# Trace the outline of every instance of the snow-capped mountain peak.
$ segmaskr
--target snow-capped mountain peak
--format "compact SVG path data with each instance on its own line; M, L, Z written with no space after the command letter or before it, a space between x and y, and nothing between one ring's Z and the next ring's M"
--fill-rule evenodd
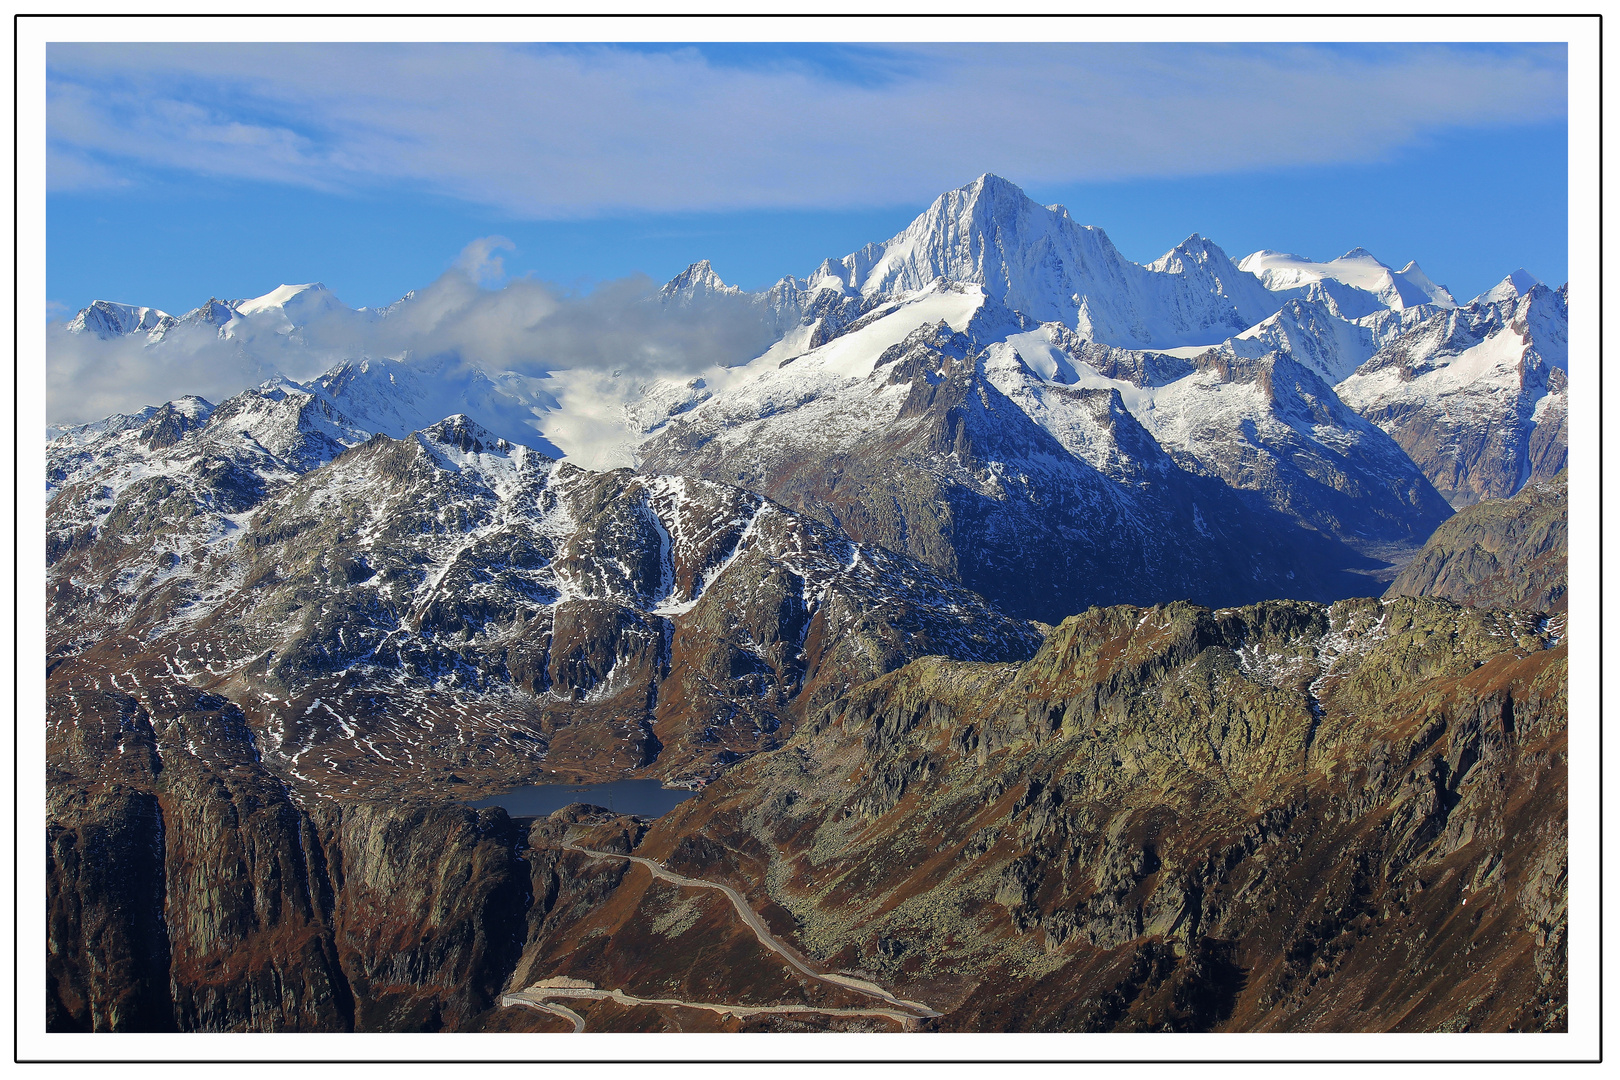
M868 298L914 294L939 279L983 286L989 298L1036 321L1062 323L1089 339L1132 348L1202 346L1217 342L1274 312L1280 303L1239 271L1218 247L1194 236L1169 257L1179 272L1161 266L1143 267L1125 258L1100 228L1078 224L1062 206L1041 206L1004 178L986 173L966 186L942 194L902 232L881 245L869 245L835 263L825 263L808 281L812 291L836 286L842 293Z
M335 295L320 282L301 284L282 284L270 292L258 297L238 301L231 305L238 314L245 316L253 316L276 309L284 310L295 306L300 312L322 310L342 305Z
M690 265L664 285L660 291L660 297L667 301L678 297L708 294L740 294L741 290L735 286L728 286L714 270L708 259L703 259Z
M1180 244L1147 266L1148 271L1163 274L1181 275L1195 284L1196 291L1226 300L1235 308L1245 325L1254 325L1277 311L1277 300L1254 275L1242 269L1216 244L1194 232Z
M916 292L939 278L985 285L992 294L1038 319L1062 315L1056 305L1066 299L1063 289L1040 289L1027 263L1031 254L1056 247L1072 248L1080 236L1064 234L1096 233L1096 237L1085 237L1095 246L1099 240L1116 259L1112 245L1100 231L1075 227L1065 212L1048 210L1028 198L1018 187L1003 179L986 173L968 185L942 194L900 234L880 246L870 245L842 260L849 276L838 274L864 295ZM1049 312L1032 311L1028 308L1053 307Z
M1201 265L1208 262L1212 256L1211 249L1224 258L1224 253L1215 245L1199 234L1195 232L1158 259L1148 265L1148 268L1159 272L1182 273L1186 263L1190 261Z
M1515 299L1529 293L1531 289L1543 282L1520 267L1510 273L1500 282L1489 290L1474 299L1471 303L1495 303Z
M166 313L154 308L130 305L100 300L96 300L76 314L66 327L69 333L80 334L88 332L105 339L140 333L145 333L155 340L177 321Z
M1278 291L1296 288L1327 278L1370 292L1376 292L1391 271L1363 248L1357 247L1329 262L1318 262L1299 255L1268 250L1254 252L1239 262L1240 268L1258 276L1269 290Z
M1398 272L1380 261L1364 248L1356 247L1333 260L1319 263L1302 256L1265 249L1252 253L1239 262L1239 268L1256 275L1269 291L1300 294L1314 283L1331 281L1366 293L1381 306L1397 311L1427 303L1449 309L1458 306L1449 291L1431 281L1413 261Z
M1283 355L1335 391L1381 349L1416 349L1420 325L1458 306L1412 261L1396 271L1360 246L1326 262L1267 248L1234 263L1216 243L1195 232L1146 266L1125 258L1100 228L1079 224L1062 205L1042 206L1005 178L988 173L938 197L897 235L821 265L806 278L784 277L768 290L747 293L724 282L707 259L693 262L657 294L675 318L683 306L712 303L759 319L761 332L752 361L679 370L661 378L626 378L586 363L529 376L435 348L376 347L363 324L389 319L413 303L410 295L388 310L349 309L322 284L283 285L251 300L211 301L182 318L176 335L215 331L268 374L291 349L327 354L334 366L310 382L262 388L260 396L299 393L337 412L356 430L402 438L458 411L498 438L591 469L637 464L653 441L691 421L719 433L730 425L792 414L818 440L835 428L853 432L884 409L899 409L899 385L877 371L885 355L920 327L944 325L982 349L1043 327L1062 350L1031 347L1016 366L1043 387L1078 386L1087 364L1124 383L1116 388L1129 405L1143 386L1183 381L1217 362L1248 370ZM1543 365L1562 369L1566 347L1559 306L1530 275L1518 270L1482 300L1524 311L1490 318L1521 322ZM121 334L143 327L153 345L175 321L151 309L97 303L77 320L78 328ZM1188 391L1189 417L1220 397ZM871 396L855 407L842 395Z
M1393 273L1393 277L1398 281L1415 286L1423 298L1416 303L1431 303L1441 307L1456 307L1456 301L1445 287L1434 282L1426 275L1414 260L1407 263L1402 269Z

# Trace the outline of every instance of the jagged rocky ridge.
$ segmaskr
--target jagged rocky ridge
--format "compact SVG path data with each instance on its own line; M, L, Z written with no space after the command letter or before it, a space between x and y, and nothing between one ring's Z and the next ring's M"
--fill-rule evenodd
M941 198L898 236L756 295L739 292L701 262L673 280L651 302L690 309L715 300L755 306L781 339L754 362L689 378L636 383L559 371L546 379L481 371L458 357L349 360L310 384L282 386L320 399L359 429L400 438L438 421L448 403L506 440L595 464L618 457L651 472L704 477L742 486L933 566L1022 616L1054 620L1089 603L1144 602L1175 594L1218 605L1281 596L1321 600L1380 592L1450 510L1554 473L1563 461L1568 289L1554 293L1520 273L1463 308L1413 265L1395 272L1360 249L1327 263L1262 251L1237 264L1197 235L1145 268L1123 260L1099 230L1076 225L1062 208L1041 208L1004 180L988 175ZM227 303L218 332L251 348L256 335L297 338L301 319L389 320L412 305L351 313L319 286L285 286L260 299ZM569 403L579 393L622 397L622 432L586 445ZM869 478L905 476L904 493Z
M803 312L802 323L750 368L783 365L881 321L896 324L887 334L868 333L870 356L940 313L940 305L923 303L928 293L949 286L983 293L982 312L945 313L953 329L969 333L982 347L999 341L1011 346L1036 323L1047 323L1069 338L1053 361L1030 365L1041 382L1089 381L1094 371L1112 379L1107 351L1155 355L1162 372L1208 348L1224 354L1223 365L1281 355L1331 387L1317 397L1340 409L1339 397L1398 439L1427 478L1459 507L1483 495L1510 495L1530 475L1520 461L1553 462L1562 447L1562 387L1567 371L1567 288L1554 293L1520 271L1464 308L1413 264L1396 272L1360 248L1326 264L1272 252L1257 252L1235 266L1215 245L1196 235L1146 268L1123 262L1098 230L1076 226L1061 208L1040 208L1006 181L988 176L942 197L899 236L825 265L802 283L784 281L760 299L780 311L785 295ZM742 399L714 409L744 424L759 375L712 372L695 391L698 405L710 397ZM1454 465L1418 448L1419 412L1441 432L1435 440L1466 450L1461 467L1478 481L1459 484ZM695 397L668 387L651 397L680 402L671 424L687 422ZM847 342L831 365L853 377ZM642 430L657 431L656 411L637 410ZM1164 436L1142 409L1131 409L1157 439ZM1205 394L1201 412L1219 414L1218 398ZM722 287L707 267L702 289ZM822 396L813 384L801 388L800 398ZM1490 357L1462 353L1483 342ZM777 394L776 411L795 406ZM1500 462L1478 448L1501 451Z
M1337 409L1339 397L1394 437L1453 505L1510 494L1532 476L1551 476L1563 451L1563 387L1567 380L1567 287L1553 293L1520 270L1464 308L1413 264L1395 271L1359 248L1327 263L1262 250L1235 264L1212 242L1195 235L1145 267L1123 259L1099 229L1076 224L1062 207L1040 207L1009 182L989 175L942 196L899 235L755 294L726 286L707 262L696 263L648 301L683 311L714 303L757 312L763 331L780 339L753 363L648 380L558 369L544 378L479 368L475 358L441 354L392 359L365 354L367 328L412 322L415 293L386 308L350 310L319 285L284 286L252 301L212 302L176 320L176 329L206 329L271 365L281 353L260 344L298 342L306 326L341 324L359 352L320 382L340 409L367 429L400 436L459 411L503 437L591 467L635 463L648 440L713 398L742 398L718 410L746 423L748 398L760 372L837 345L837 374L853 378L851 346L867 372L883 350L941 316L983 347L1049 323L1074 339L1058 365L1031 364L1040 381L1062 383L1118 370L1095 350L1150 354L1161 373L1208 349L1225 354L1222 365L1283 355L1333 388L1314 397ZM72 323L81 332L144 334L151 349L164 349L167 324L141 330L144 309L97 302ZM940 288L983 295L984 312L927 301ZM1135 396L1125 394L1130 409L1158 440L1164 437ZM1195 411L1220 415L1219 396L1203 394ZM813 383L795 388L800 402L825 396ZM1363 508L1387 515L1400 509L1363 498ZM779 394L778 411L799 404ZM819 365L796 364L792 377Z
M1053 339L1079 349L1059 328L1046 328L987 347L943 320L918 329L877 356L864 378L841 379L836 356L799 358L781 379L763 376L742 392L697 410L647 444L644 468L738 483L870 541L929 563L1017 614L1051 621L1092 604L1175 595L1232 603L1278 594L1324 599L1381 589L1356 571L1377 571L1384 547L1415 546L1447 515L1446 506L1386 436L1333 401L1330 389L1285 358L1230 362L1217 356L1187 364L1173 391L1151 383L1155 357L1114 351L1083 354L1124 377L1046 381L1024 357L1055 366ZM1220 396L1224 412L1189 431L1188 414L1208 416L1201 398ZM980 293L940 297L972 306ZM819 364L822 371L797 375L791 368ZM1156 412L1140 403L1161 390Z
M511 783L546 772L609 777L654 766L665 779L694 779L773 742L797 710L916 656L936 652L983 659L1029 655L1039 633L989 608L981 598L896 554L864 545L732 486L627 472L589 473L498 439L458 416L401 440L355 431L320 398L278 391L248 394L211 412L157 414L108 434L91 454L101 467L64 461L49 509L48 655L53 667L96 655L149 656L175 683L224 694L246 713L264 754L290 776L331 794L460 781Z
M1258 279L1197 236L1146 269L1152 299L1122 270L1077 288L1078 315L1035 288L1031 260L1059 279L1097 237L989 176L942 198L899 237L823 267L804 284L818 299L798 327L756 362L653 394L674 407L637 411L644 467L734 481L930 563L1021 613L1051 620L1085 605L1176 594L1221 604L1277 595L1321 600L1379 591L1451 510L1483 494L1505 494L1562 462L1567 304L1539 284L1519 296L1514 279L1464 308L1414 266L1394 272L1360 250L1325 265L1267 252L1245 261L1263 272ZM1136 314L1089 322L1105 293ZM1226 548L1240 534L1255 563L1235 567ZM1201 331L1125 332L1159 319ZM1188 287L1234 317L1176 298ZM702 288L720 288L708 267Z

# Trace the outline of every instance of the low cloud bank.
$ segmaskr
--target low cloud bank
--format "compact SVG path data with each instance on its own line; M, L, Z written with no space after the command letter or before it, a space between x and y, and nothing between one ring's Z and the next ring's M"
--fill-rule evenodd
M344 360L375 357L451 360L490 372L513 371L532 376L578 368L646 377L687 377L715 364L728 366L748 361L768 347L777 334L769 313L753 298L727 293L699 294L686 304L661 304L655 282L643 275L607 282L582 295L527 277L497 285L504 275L499 253L511 243L492 236L469 243L454 266L433 283L378 313L338 307L314 314L290 333L266 325L227 339L206 323L177 326L151 345L143 335L108 340L67 332L63 323L52 324L47 333L47 423L54 425L80 424L192 393L217 402L276 375L306 381Z

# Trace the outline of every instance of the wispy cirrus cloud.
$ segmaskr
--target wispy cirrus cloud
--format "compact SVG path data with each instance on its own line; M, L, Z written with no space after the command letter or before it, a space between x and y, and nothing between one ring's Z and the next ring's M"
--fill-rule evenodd
M985 169L1039 183L1205 174L1382 159L1428 135L1452 129L1558 120L1566 114L1567 74L1564 47L1045 44L919 45L827 50L814 61L772 50L587 46L212 44L59 44L50 46L48 99L52 187L104 186L173 171L351 191L400 184L534 219L619 212L851 207L921 201Z

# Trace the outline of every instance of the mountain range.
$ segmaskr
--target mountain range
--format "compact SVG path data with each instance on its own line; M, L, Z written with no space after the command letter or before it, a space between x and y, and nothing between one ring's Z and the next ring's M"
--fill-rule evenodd
M1385 580L1456 505L1509 494L1563 465L1568 289L1552 293L1519 271L1464 308L1413 264L1396 272L1359 249L1324 264L1264 250L1237 262L1197 235L1145 267L1124 260L1100 229L1075 224L1063 207L1040 207L1007 182L989 175L941 198L899 235L754 295L725 286L707 263L694 264L650 302L691 307L719 295L752 303L781 337L755 360L678 379L634 380L575 370L535 376L480 368L466 356L350 357L316 380L287 388L316 397L352 431L401 437L457 412L502 438L591 467L620 464L735 483L928 564L979 589L1028 572L1033 543L1011 552L996 537L1043 532L1056 581L1033 586L1042 600L991 595L1020 614L1050 620L1084 604L1176 594L1217 603L1280 595L1325 600L1367 589L1359 574ZM358 324L404 318L413 296L382 310L348 310L321 286L285 286L254 300L209 303L180 317L98 302L70 323L70 332L141 335L155 351L177 327L207 325L249 349L259 335L294 337L318 318ZM862 472L905 480L907 492L863 491ZM1101 548L1073 543L1082 533L1110 541ZM97 424L67 435L85 447ZM1256 553L1246 566L1230 561L1238 548Z
M380 329L424 320L420 293L382 309L350 309L318 283L171 314L97 300L64 330L139 347L155 363L199 334L268 367L290 350L351 344L315 379L274 378L217 403L191 396L48 433L46 491L52 1023L65 1028L417 1028L498 1026L497 991L550 968L619 979L657 974L556 952L572 935L646 903L653 923L685 916L581 865L567 846L592 837L735 882L808 955L949 1003L952 1024L1013 1026L997 993L1028 994L1027 1016L1089 1028L1331 1025L1354 1013L1347 991L1309 1002L1313 957L1367 980L1394 954L1339 941L1391 920L1440 918L1414 896L1438 879L1527 890L1522 919L1492 939L1516 1005L1477 1009L1482 1024L1559 1025L1557 863L1559 800L1514 769L1556 767L1560 748L1569 294L1519 271L1465 304L1410 263L1396 270L1358 248L1325 263L1266 249L1236 260L1197 234L1146 266L1125 260L1104 233L990 175L940 197L899 235L752 294L728 285L703 261L637 302L650 319L739 311L769 344L749 356L677 371L483 366L471 351L370 350ZM607 780L646 776L710 791L655 828L591 811L532 827L446 805L529 783ZM405 908L369 927L353 905L396 872L421 887L444 858L490 894L432 899L454 943L389 968L375 935L425 932ZM1301 908L1289 906L1329 850L1305 839L1335 820L1331 854L1362 868ZM1512 854L1479 854L1462 812L1482 830L1541 830ZM874 902L878 893L957 904L957 924ZM917 867L947 848L974 867L947 889ZM388 848L407 822L445 838L440 851ZM1266 942L1302 952L1274 970L1251 962ZM1145 791L1119 802L1109 770L1141 773ZM1227 866L1198 863L1205 834L1225 838ZM117 882L85 855L125 848ZM745 983L762 969L739 951L721 967ZM217 968L228 955L256 974L235 986ZM242 852L230 868L201 854L218 844ZM123 958L109 975L91 930ZM1464 775L1521 793L1487 798ZM487 905L529 910L526 930ZM1395 1000L1367 1009L1397 1025ZM1258 851L1279 869L1263 889Z

